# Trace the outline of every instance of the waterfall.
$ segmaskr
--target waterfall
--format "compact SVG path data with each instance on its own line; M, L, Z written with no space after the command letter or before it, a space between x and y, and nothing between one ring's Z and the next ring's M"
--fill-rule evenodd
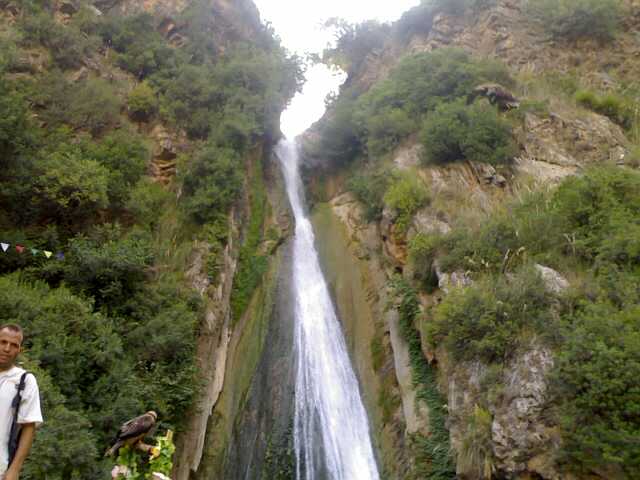
M371 442L367 416L360 396L358 383L349 358L344 337L320 267L311 224L305 212L304 196L298 168L298 152L296 142L284 140L275 148L283 169L288 196L295 218L295 235L293 247L293 267L292 294L294 298L295 318L294 347L297 365L295 387L294 442L297 464L296 480L378 480L379 476Z

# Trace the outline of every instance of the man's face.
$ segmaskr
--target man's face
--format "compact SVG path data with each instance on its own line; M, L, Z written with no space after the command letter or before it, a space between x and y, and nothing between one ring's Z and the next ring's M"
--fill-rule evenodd
M0 330L0 371L4 371L13 367L17 357L21 350L22 339L22 335L18 332L7 329Z

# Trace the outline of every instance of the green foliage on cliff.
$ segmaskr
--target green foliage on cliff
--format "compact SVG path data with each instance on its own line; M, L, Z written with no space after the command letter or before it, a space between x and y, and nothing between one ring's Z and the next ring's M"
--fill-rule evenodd
M429 436L415 435L412 441L416 450L416 463L413 469L414 478L433 480L449 480L455 476L455 468L452 461L449 434L446 424L445 400L439 392L434 368L427 361L422 351L419 333L416 329L415 324L420 313L420 306L416 291L405 281L400 278L396 278L393 285L397 303L394 307L398 310L400 331L405 340L408 344L414 385L416 386L417 398L425 402L429 409Z
M635 380L640 363L637 352L640 329L637 306L640 301L640 250L638 242L640 230L640 173L613 167L589 168L582 176L568 178L554 191L534 195L474 227L460 226L447 235L431 238L425 247L418 245L415 252L424 255L425 261L415 263L431 272L434 255L445 272L460 268L468 271L474 280L473 285L453 290L434 308L424 328L432 344L444 346L456 361L480 360L486 363L503 364L517 352L526 350L531 338L537 338L557 351L557 361L552 376L551 391L563 437L561 461L566 468L582 471L610 469L623 471L631 479L639 474L637 434L640 428L640 417L637 413L638 394ZM572 288L560 293L550 290L531 266L535 262L550 265L572 278Z
M234 150L230 148L220 148L213 146L205 146L195 156L188 161L183 176L183 193L184 197L183 206L186 212L199 224L215 221L221 213L227 212L236 199L242 188L242 167L240 155Z
M619 27L623 11L623 3L619 0L532 0L529 4L529 9L532 14L539 19L546 30L555 37L571 40L576 40L580 38L594 38L601 41L611 40L615 35Z
M483 162L495 165L505 164L511 162L517 151L513 138L511 126L508 121L500 117L495 108L486 105L478 104L468 107L460 102L439 105L433 113L428 116L421 131L421 141L424 147L423 162L427 164L443 164L463 160L469 160Z
M597 303L588 306L572 317L564 331L566 341L558 357L558 364L553 378L561 409L561 424L565 434L564 460L587 471L613 465L623 471L629 478L636 478L640 473L640 447L637 440L640 434L640 415L638 377L640 373L640 310L636 304L620 310L605 303Z
M447 103L468 95L476 85L488 81L494 81L505 84L510 84L510 78L504 66L492 61L475 60L462 50L446 48L432 52L412 55L402 60L392 72L388 79L377 84L359 99L356 117L363 128L369 152L375 156L388 152L410 133L415 132L424 118L429 118L429 113L434 111L439 104Z
M375 171L358 173L351 177L348 184L349 190L353 192L356 197L361 203L364 209L364 214L367 221L375 221L381 218L384 207L384 197L387 190L392 179L392 176L388 170L384 169L380 169Z
M432 345L443 344L453 355L457 361L480 359L486 363L503 362L513 355L519 347L528 344L526 333L544 333L546 329L552 328L551 305L554 297L546 291L544 284L538 273L531 269L523 269L506 278L502 275L494 277L488 276L469 287L451 292L435 310L432 320L427 324L428 337Z
M251 187L249 192L251 213L248 224L239 254L237 270L234 279L231 300L231 311L234 322L238 321L247 309L253 293L259 285L268 267L268 258L266 252L260 252L260 247L264 239L264 231L268 205L265 188L263 174L260 167L252 172Z
M188 42L211 37L218 24L209 7L185 28L186 45L174 46L159 31L160 19L148 14L120 16L81 6L67 22L59 22L59 3L28 0L12 3L17 22L0 21L0 240L11 243L12 249L0 256L0 322L18 322L26 329L26 366L36 373L41 387L45 420L21 477L27 480L109 478L110 463L101 457L122 422L149 409L158 411L162 425L180 432L199 385L195 362L195 344L203 310L202 299L184 280L194 234L212 241L219 252L228 238L228 213L241 196L247 152L258 142L276 136L279 113L301 83L299 60L287 56L268 28L257 33L261 43L225 38L224 50L208 41L201 48ZM178 178L167 187L148 179L151 144L144 136L149 128L132 122L162 121L169 130L184 130L194 140L186 150ZM266 208L264 195L252 197L252 218L239 263L245 268L244 296L246 303L259 282L267 258L258 252ZM15 252L17 242L40 250L39 255ZM41 250L55 253L46 259ZM184 15L195 15L190 6Z
M575 99L577 103L593 111L608 117L614 122L626 129L629 130L638 119L633 107L634 100L613 92L600 95L593 91L589 90L580 90L575 93Z
M391 182L384 195L384 203L398 214L395 223L396 227L402 232L406 232L409 227L414 214L422 207L428 203L429 197L426 187L420 178L409 172L405 172L396 176Z
M316 154L327 157L339 166L349 163L360 156L368 155L372 160L382 157L411 135L420 131L421 125L426 122L423 135L426 146L440 142L440 151L432 152L436 162L440 160L437 153L446 150L442 155L458 160L466 158L493 163L505 163L514 151L510 125L500 117L493 107L472 105L465 106L464 101L478 84L486 82L497 82L507 86L512 83L506 68L496 61L475 59L459 49L443 48L433 52L410 55L402 59L386 80L377 83L367 92L361 95L353 88L347 90L330 105L329 116L320 124L320 138ZM441 148L447 139L442 136L452 136L455 144L448 149ZM453 125L450 121L452 116L462 119ZM442 129L448 123L448 128Z

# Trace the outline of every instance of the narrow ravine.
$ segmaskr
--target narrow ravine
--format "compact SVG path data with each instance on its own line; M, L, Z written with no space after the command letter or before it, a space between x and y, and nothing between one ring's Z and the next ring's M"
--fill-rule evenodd
M306 214L303 190L299 173L298 152L295 142L284 139L275 149L282 166L288 196L296 223L293 247L293 276L291 284L295 319L294 346L297 368L295 387L294 442L297 480L377 480L379 476L371 440L367 415L361 399L358 382L350 361L344 337L320 266L311 224Z

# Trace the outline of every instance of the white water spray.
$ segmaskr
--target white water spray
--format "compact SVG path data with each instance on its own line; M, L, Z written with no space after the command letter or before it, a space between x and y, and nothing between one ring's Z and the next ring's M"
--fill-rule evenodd
M350 362L344 338L320 267L311 224L304 211L304 197L298 169L298 152L295 142L283 140L276 149L284 173L287 191L294 215L296 224L293 251L293 278L292 285L295 309L295 350L297 365L295 396L294 440L297 464L297 480L378 480L379 476L371 443L367 415L360 397L358 383Z

